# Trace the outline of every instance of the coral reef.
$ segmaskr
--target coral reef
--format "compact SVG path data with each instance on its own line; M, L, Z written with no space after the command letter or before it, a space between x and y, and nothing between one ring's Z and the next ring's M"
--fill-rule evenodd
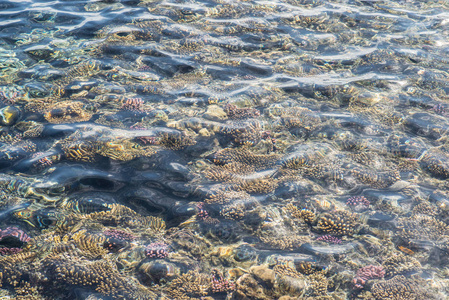
M447 41L447 1L324 1L310 0L254 1L241 0L179 1L142 0L64 1L42 10L42 1L1 1L0 78L0 299L218 299L239 300L446 299L449 285L449 161L449 65Z

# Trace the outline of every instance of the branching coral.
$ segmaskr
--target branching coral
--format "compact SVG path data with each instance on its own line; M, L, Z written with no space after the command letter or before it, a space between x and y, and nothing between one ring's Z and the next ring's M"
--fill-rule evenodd
M355 233L359 224L358 217L356 214L345 211L335 211L330 213L326 213L319 217L317 225L317 229L322 232L336 235L340 236L341 235L351 235Z

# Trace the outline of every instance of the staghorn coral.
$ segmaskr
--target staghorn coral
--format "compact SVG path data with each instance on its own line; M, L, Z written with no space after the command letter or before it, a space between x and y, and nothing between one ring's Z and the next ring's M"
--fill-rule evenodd
M103 246L106 240L104 236L89 234L86 230L83 229L72 234L70 239L74 241L74 244L77 248L85 253L88 257L93 259L102 257L106 255L108 251Z
M26 282L22 282L20 283L22 284L14 289L16 296L15 294L15 299L20 300L36 300L43 299L43 296L39 293L44 289L40 286L31 285L33 284L29 282L24 281Z
M15 124L15 126L18 130L22 131L22 136L25 138L34 138L40 136L44 129L44 125L40 123L38 123L34 121L22 121Z
M309 109L304 107L292 107L286 108L271 111L272 114L280 116L280 120L282 125L289 129L294 128L302 128L308 131L315 129L321 122L320 117Z
M320 179L329 179L333 181L342 181L343 179L343 171L337 166L330 164L317 164L319 165L314 165L307 168L304 168L301 173L304 175L302 176Z
M0 257L0 280L1 286L7 285L15 287L21 286L23 284L22 280L22 276L28 276L30 271L28 268L29 266L24 262L32 260L38 255L32 252L24 251L19 253L7 256Z
M252 194L263 194L267 193L272 192L277 188L278 184L278 180L267 178L258 178L254 179L250 179L244 180L240 183L235 186L236 191L243 191Z
M0 131L0 142L1 142L14 145L18 144L23 141L23 138L21 134L13 133L14 132L5 131L1 130L3 131Z
M94 123L106 126L113 128L126 128L126 127L121 119L114 113L104 113L97 119L94 122Z
M279 262L281 263L277 263L273 268L273 270L275 274L275 276L288 276L296 278L303 278L304 276L296 270L297 269L291 266L286 262Z
M104 260L90 262L80 261L76 262L65 256L60 255L55 257L47 257L43 263L47 276L52 279L54 283L68 285L89 287L106 296L111 296L116 298L121 297L133 297L134 293L139 290L140 299L151 299L156 295L148 290L144 296L141 292L144 288L135 283L131 283L121 276L115 266L111 262Z
M255 166L251 165L249 165L237 162L233 162L223 165L217 165L216 167L229 172L240 175L248 175L253 174L256 170Z
M138 144L128 140L124 139L119 140L115 139L113 140L108 140L95 143L95 148L94 150L96 154L115 160L122 161L129 161L136 158L145 156L149 157L155 154L157 150L155 150L150 147L142 147Z
M224 108L224 110L229 118L232 119L237 119L252 118L260 116L260 112L256 109L252 108L239 108L235 105L231 104L226 104Z
M235 121L221 126L219 133L229 138L231 142L237 145L253 146L259 143L262 138L262 129L260 123L256 120L252 119L247 121Z
M412 211L414 215L418 215L422 214L435 217L436 216L440 213L440 210L438 206L434 204L427 201L422 201L413 207Z
M302 218L306 223L311 224L316 220L316 215L310 210L306 209L302 209L300 214L300 218Z
M170 237L173 241L172 245L174 249L178 249L187 253L194 257L203 257L205 252L209 252L212 247L212 243L207 239L199 235L194 231L190 229L182 229L172 234Z
M242 203L231 203L233 204L223 206L220 211L220 215L224 217L225 218L233 220L240 220L244 218L246 209L244 204Z
M257 170L267 169L273 166L279 160L280 156L276 154L256 154L245 148L225 148L215 153L213 157L213 162L218 165L227 165L236 163L240 164L244 166L250 166Z
M299 248L302 245L311 241L309 237L289 232L273 232L269 230L266 230L259 236L260 240L271 248L275 249L290 250Z
M311 211L307 209L300 209L292 204L293 203L290 203L285 206L285 208L290 215L293 215L291 216L297 219L301 219L305 222L309 224L313 223L316 218L316 214Z
M395 275L406 274L412 272L418 271L421 267L419 261L412 257L401 253L402 254L395 255L388 258L383 262L383 267L385 271L387 277L391 277Z
M194 137L189 136L184 133L175 133L177 134L163 132L165 133L161 133L158 137L158 143L164 147L165 147L172 150L179 150L183 149L188 146L195 145L196 141L192 138Z
M447 235L449 229L447 225L443 222L439 220L432 216L422 215L416 215L416 216L405 218L399 218L397 222L397 226L400 231L399 234L405 241L409 242L414 239L421 240L426 240L435 241L439 239L442 235Z
M297 207L291 203L288 203L285 207L286 211L293 217L298 219L302 218L302 210L298 209L298 207Z
M212 191L212 193L205 198L204 202L207 204L223 204L231 202L234 200L249 200L251 197L247 192L243 191L236 191L232 189L228 189L224 188L226 189L220 189Z
M426 294L420 286L418 282L408 279L401 275L398 275L391 279L386 281L380 281L374 284L371 291L376 300L409 300L430 299L434 298Z
M207 295L210 287L210 278L203 274L196 271L191 270L186 273L181 275L177 278L173 279L170 285L165 290L166 294L170 297L174 299L186 300L197 299L200 297Z
M211 166L202 172L206 178L213 181L222 182L235 182L239 180L239 179L235 173L222 168L217 166Z
M61 145L65 158L69 160L87 162L95 162L98 158L97 152L95 146L92 142L86 141L76 141L68 143L64 143Z
M323 273L319 272L316 272L306 277L307 278L310 285L307 292L311 295L314 296L327 296L327 292L329 283L327 278Z
M295 263L295 266L298 271L302 274L308 275L319 272L323 272L323 270L324 268L311 262L301 262L299 263Z
M101 223L105 225L112 226L119 226L133 228L142 228L149 231L156 233L161 233L165 231L165 222L161 218L150 216L143 216L137 213L131 209L125 206L117 204L111 204L110 209L111 210L105 211L94 212L84 217Z
M449 178L449 165L448 163L449 155L439 149L430 149L424 153L420 160L420 165L429 172L436 177L444 179Z
M329 145L325 144L320 144L312 145L306 144L303 149L301 146L301 151L296 151L284 157L281 162L281 166L284 168L296 170L305 170L316 165L320 166L324 166L323 163L324 158L330 154L333 150Z
M390 186L400 179L399 171L381 172L376 172L365 169L356 168L351 170L351 174L364 184L366 184L376 188L385 188Z
M355 233L358 226L358 216L353 213L345 211L332 211L334 212L324 214L318 218L317 229L322 232L332 234L339 236L344 235L351 235Z
M79 63L68 68L66 72L66 77L61 81L62 83L67 82L67 81L77 77L88 77L99 73L101 69L101 62L97 60L86 60Z

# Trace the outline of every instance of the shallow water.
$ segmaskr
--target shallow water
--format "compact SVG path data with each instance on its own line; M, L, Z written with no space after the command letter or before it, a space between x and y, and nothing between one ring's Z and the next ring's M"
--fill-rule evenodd
M0 278L2 299L150 299L400 299L442 299L448 298L449 206L449 92L448 3L444 1L138 1L29 1L0 1L0 230Z

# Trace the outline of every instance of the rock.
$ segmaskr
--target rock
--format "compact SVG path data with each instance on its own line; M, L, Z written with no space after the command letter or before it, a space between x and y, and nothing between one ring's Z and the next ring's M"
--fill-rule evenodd
M10 126L15 124L19 119L21 114L19 109L15 107L11 106L6 106L0 110L0 124L3 125Z
M227 119L227 115L223 109L217 105L210 105L207 110L204 114L203 117L209 120L216 121L223 120Z
M208 137L212 135L210 133L206 128L202 128L198 133L202 136Z
M274 299L266 295L263 288L257 281L254 277L249 274L245 274L239 278L236 283L236 290L234 294L232 299L247 300L251 299L256 300L263 300Z
M262 265L263 266L254 266L250 268L250 272L257 278L261 280L265 283L271 287L274 285L275 279L275 275L274 271L270 269L266 266Z
M281 300L294 300L299 299L297 297L283 296L282 296L278 299Z

